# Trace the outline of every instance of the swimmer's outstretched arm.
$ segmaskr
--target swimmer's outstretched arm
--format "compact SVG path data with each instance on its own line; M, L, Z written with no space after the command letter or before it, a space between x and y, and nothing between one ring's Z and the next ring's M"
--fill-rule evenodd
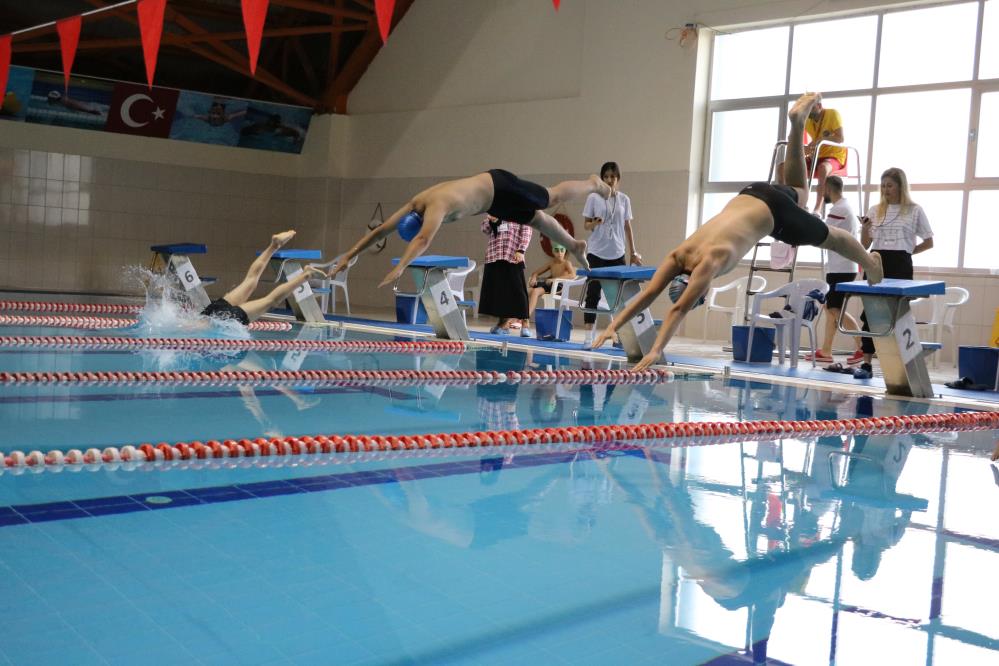
M351 259L383 238L394 232L403 216L412 210L412 204L408 203L399 209L380 225L369 231L349 250L341 256L338 262L329 273L329 277L333 277L347 268Z
M408 265L416 258L426 251L442 224L446 209L438 204L432 204L427 206L423 216L423 223L417 235L409 242L405 251L398 264L390 271L379 285L379 288L393 283L399 279Z
M611 323L594 341L592 345L592 349L599 349L621 326L647 307L658 297L674 277L683 271L671 252L663 261L653 276L637 296L632 299L614 318Z

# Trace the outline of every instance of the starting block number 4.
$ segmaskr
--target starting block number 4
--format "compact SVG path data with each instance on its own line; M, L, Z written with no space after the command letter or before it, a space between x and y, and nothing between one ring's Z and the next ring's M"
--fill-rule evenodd
M305 281L293 291L296 302L301 302L313 296L313 292L307 280ZM287 275L288 281L292 280L302 272L301 268L300 270L294 272Z
M648 308L637 314L631 321L636 337L641 337L642 334L654 325L651 312Z
M184 290L189 291L200 286L202 282L192 264L189 260L185 260L174 264L173 268Z
M443 317L452 312L457 310L458 307L451 292L450 286L445 279L441 281L434 283L429 286L429 290L437 307L438 314Z
M895 327L895 336L901 359L906 365L923 351L917 333L916 323L912 312L908 312L898 320Z

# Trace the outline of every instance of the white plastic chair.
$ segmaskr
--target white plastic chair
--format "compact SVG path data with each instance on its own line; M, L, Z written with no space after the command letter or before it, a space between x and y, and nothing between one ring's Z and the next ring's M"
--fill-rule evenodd
M708 317L711 312L719 312L731 314L731 326L742 324L742 320L745 306L743 299L749 279L747 275L722 286L711 288L706 302L704 306L702 337L702 342L706 342ZM731 306L719 305L717 299L719 295L732 290L736 290L735 305ZM766 278L755 274L752 283L752 291L757 293L763 291L767 285ZM753 297L749 297L749 302L752 302Z
M932 312L930 321L924 322L917 322L917 328L929 330L926 341L931 342L943 343L943 333L949 333L952 341L956 341L954 331L954 320L957 308L967 302L970 297L969 291L962 287L947 287L945 295L937 295L929 298L932 305ZM939 354L934 354L932 359L933 367L937 367ZM957 356L956 351L953 355L953 367L957 366Z
M473 312L477 318L479 311L479 303L481 299L481 289L483 280L484 266L480 264L476 268L474 272L476 276L476 282L471 286L467 286L463 289L469 296L470 300L474 301Z
M469 264L467 267L458 269L448 269L446 272L448 283L452 291L452 295L456 302L467 304L468 302L465 297L465 282L469 274L476 270L477 261L469 259ZM463 319L465 318L467 306L462 308ZM477 298L474 305L477 309Z
M570 294L571 289L584 286L587 280L584 276L574 278L559 278L551 280L551 293L545 295L545 305L550 305L551 309L558 308L555 336L559 338L563 314L567 310L574 307L579 307L585 296L585 290L581 290L579 294L574 298Z
M810 279L802 279L785 285L775 290L756 294L751 310L747 340L747 358L750 357L756 324L770 324L776 329L776 344L778 351L778 363L783 365L785 346L783 342L787 341L791 368L797 368L801 328L808 329L810 346L812 354L812 366L815 367L816 336L815 323L819 317L810 320L803 317L806 302L813 299L807 295L816 289L824 296L828 291L828 285L824 280ZM783 316L777 319L761 314L761 304L767 300L776 298L786 299L786 305L790 307L790 312L782 307L777 309ZM789 335L785 336L785 329L790 329ZM819 308L820 304L816 302L815 307Z
M325 278L319 284L320 308L323 313L336 313L336 289L342 289L348 316L351 315L347 282L348 274L358 259L357 255L350 260L346 269L338 274L335 278ZM333 260L324 264L317 265L317 267L329 270L339 261L339 256Z

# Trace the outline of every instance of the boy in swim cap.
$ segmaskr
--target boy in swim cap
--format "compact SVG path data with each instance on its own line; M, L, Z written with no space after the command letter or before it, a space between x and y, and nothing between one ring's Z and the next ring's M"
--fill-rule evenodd
M552 217L544 212L546 208L584 197L594 192L606 197L610 195L610 187L594 175L583 181L566 181L549 188L519 178L510 172L499 169L493 169L473 176L438 184L418 194L383 223L368 233L343 255L330 273L331 277L346 269L351 259L367 248L394 231L403 217L415 212L422 220L419 231L409 243L397 266L384 278L379 287L394 283L414 259L425 252L442 225L466 217L487 213L500 219L531 226L566 248L586 268L586 242L575 239Z
M687 314L707 293L714 278L729 272L764 236L769 236L793 246L811 245L830 250L860 264L864 268L870 285L880 282L883 276L881 257L876 253L868 253L855 237L841 229L830 227L804 209L808 198L807 181L802 143L805 122L812 107L821 97L816 93L807 93L800 97L789 112L791 124L785 169L786 186L759 182L747 186L717 215L700 227L678 247L668 254L644 289L620 311L609 326L592 344L597 349L625 322L649 306L655 299L678 275L689 275L686 289L673 289L678 298L668 310L652 349L633 369L642 370L659 361L663 350Z

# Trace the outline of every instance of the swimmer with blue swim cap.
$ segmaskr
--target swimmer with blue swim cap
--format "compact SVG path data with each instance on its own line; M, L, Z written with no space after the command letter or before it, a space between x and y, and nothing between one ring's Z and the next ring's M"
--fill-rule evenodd
M790 127L785 166L785 181L789 184L752 183L731 200L720 213L702 225L687 239L667 255L650 281L615 317L611 324L592 342L593 349L599 348L627 321L650 306L659 294L668 288L673 303L668 309L651 350L632 369L638 372L660 361L664 348L676 332L688 312L703 302L715 277L729 273L766 235L793 246L811 245L830 250L864 267L869 284L877 284L883 277L881 257L876 253L868 253L856 238L843 230L828 226L805 209L809 195L802 142L805 122L812 108L821 96L815 93L807 93L798 99L789 112Z
M370 231L342 256L329 275L334 276L347 268L351 259L372 245L396 231L408 244L398 264L381 282L380 287L396 282L411 262L426 251L443 224L485 213L506 221L531 226L565 248L586 268L586 241L575 239L551 216L544 212L545 208L587 197L591 192L610 197L610 188L595 175L584 181L566 181L549 188L521 179L508 171L493 169L470 177L441 183L419 193L380 225Z

